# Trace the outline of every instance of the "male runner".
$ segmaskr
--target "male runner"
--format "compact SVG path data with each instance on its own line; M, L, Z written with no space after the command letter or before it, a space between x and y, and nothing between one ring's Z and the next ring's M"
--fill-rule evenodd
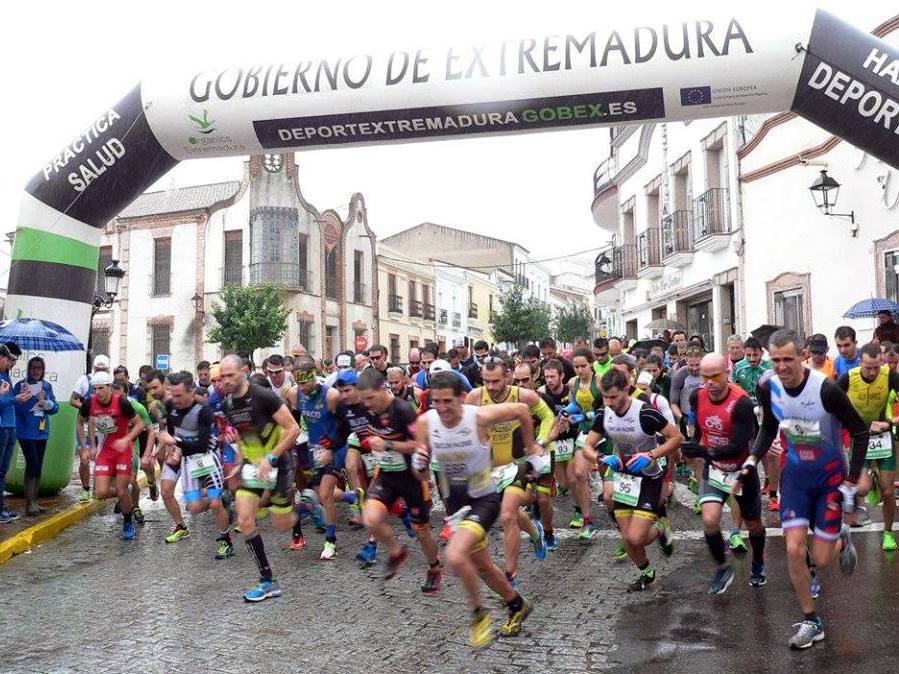
M835 332L835 339L839 354L834 362L834 372L837 380L845 374L851 369L860 365L860 357L857 346L856 332L852 327L846 326L839 326Z
M416 391L414 387L408 383L405 371L400 367L393 366L388 369L386 374L388 383L394 396L407 402L417 411L420 405L420 391Z
M827 566L838 557L841 570L847 574L853 573L857 563L857 553L851 541L848 526L842 524L843 508L853 509L857 483L862 469L869 442L868 427L839 386L820 372L811 371L802 366L800 339L794 331L783 329L775 332L769 339L769 349L775 375L760 382L757 393L763 414L763 422L750 456L744 464L740 479L747 483L779 431L785 437L786 445L781 477L781 516L787 550L789 574L803 617L789 643L790 648L805 649L824 638L824 621L816 614L810 588L810 570L806 559L808 528L814 529L812 560L818 569ZM848 431L852 440L849 469L847 474L842 443L842 427Z
M227 355L220 364L220 372L224 389L228 396L223 403L223 410L231 426L236 430L238 437L227 439L237 443L243 462L241 470L242 484L236 495L236 509L242 533L258 567L260 583L243 595L246 602L256 602L281 595L281 588L275 580L265 552L264 543L256 528L256 517L262 495L267 489L271 491L272 526L281 531L290 530L294 523L294 475L292 447L299 434L299 427L285 404L271 391L249 383L242 372L242 359L235 355Z
M469 509L447 547L447 562L464 585L473 613L470 632L470 645L476 648L487 645L492 639L492 618L483 606L480 585L481 580L505 600L510 616L500 630L501 636L517 636L532 608L531 604L519 595L495 563L488 551L486 537L500 510L501 499L492 475L491 428L502 424L517 423L527 437L534 436L530 408L524 403L502 403L480 406L462 404L463 387L460 380L451 373L437 373L431 381L432 409L418 419L416 434L417 450L413 459L413 466L423 485L428 478L427 469L432 459L440 468L441 479L445 484L447 512L454 513L463 508Z

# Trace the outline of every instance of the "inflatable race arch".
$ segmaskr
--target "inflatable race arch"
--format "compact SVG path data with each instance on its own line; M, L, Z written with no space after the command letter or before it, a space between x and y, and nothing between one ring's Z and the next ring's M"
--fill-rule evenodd
M604 25L600 11L593 25L573 26L569 34L529 35L492 43L367 53L238 67L194 73L167 81L145 81L96 118L33 177L26 188L18 220L8 285L6 316L30 315L58 322L87 342L102 227L181 160L342 145L375 144L620 124L792 111L895 167L899 167L899 50L822 10L794 13L786 5L776 16L743 8L713 16L698 13L676 22L658 23L648 17L626 25ZM57 396L65 400L83 366L83 354L48 354L48 369L57 372ZM45 472L44 489L66 485L71 467L71 436L51 442L47 459L61 465L55 479Z

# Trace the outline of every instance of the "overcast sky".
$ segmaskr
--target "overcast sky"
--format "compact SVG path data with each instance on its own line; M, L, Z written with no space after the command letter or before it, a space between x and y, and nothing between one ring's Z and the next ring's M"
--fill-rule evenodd
M520 36L525 29L545 31L572 26L572 18L595 6L601 25L620 18L607 2L579 3L573 13L564 2L533 3L442 2L436 10L425 3L365 3L183 2L130 3L93 0L89 3L53 2L10 3L4 6L4 35L0 48L3 61L3 104L0 108L4 146L0 174L0 221L4 230L14 229L21 191L28 179L102 111L114 103L147 74L160 70L193 71L248 62L291 61L301 57L355 53L369 49L419 46ZM606 235L591 222L592 171L607 156L607 128L482 139L312 151L297 155L303 192L320 210L336 206L343 214L350 195L357 190L365 195L371 223L379 238L427 220L516 240L542 257L600 246ZM242 159L184 161L159 183L160 188L239 178ZM809 5L824 6L868 31L896 9L881 1L822 0ZM655 17L672 3L623 3L631 18ZM757 11L770 12L766 2L760 2Z

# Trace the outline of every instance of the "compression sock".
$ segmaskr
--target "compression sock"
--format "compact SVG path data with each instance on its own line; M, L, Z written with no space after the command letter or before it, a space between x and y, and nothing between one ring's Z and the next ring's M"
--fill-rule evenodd
M123 513L124 524L125 523L132 523L133 509L125 513Z
M301 518L298 512L294 526L293 524L292 535L295 537L303 537Z
M753 563L762 563L764 560L765 542L765 533L757 535L750 533L749 540L752 550Z
M705 538L710 551L716 562L720 565L724 565L726 561L724 540L720 531L717 531L711 534L705 532Z
M272 571L266 556L264 545L261 537L258 533L251 538L246 540L247 547L255 559L260 575L261 579L271 582L273 579Z
M517 612L521 610L523 604L523 600L520 594L516 593L515 597L511 600L507 602L508 609L512 612Z
M325 540L332 543L336 543L336 525L326 525Z
M223 531L219 531L220 535L218 539L226 542L230 544L232 542L230 535L230 528Z

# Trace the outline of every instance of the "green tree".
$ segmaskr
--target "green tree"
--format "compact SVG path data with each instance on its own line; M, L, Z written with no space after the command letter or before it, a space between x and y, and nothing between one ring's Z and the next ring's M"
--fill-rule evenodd
M584 304L569 304L558 310L553 322L556 340L563 343L573 343L576 337L589 337L593 331L593 320L589 309Z
M208 342L221 344L223 349L234 351L242 357L250 357L257 348L271 347L281 338L287 328L287 318L289 311L283 304L282 292L270 284L243 288L237 285L226 285L220 293L221 304L214 304L211 311L216 323L209 332Z
M495 341L518 345L519 348L529 342L535 342L549 335L550 313L549 309L546 305L532 297L525 299L523 287L517 281L500 296L501 310L497 312L492 323L492 331Z

